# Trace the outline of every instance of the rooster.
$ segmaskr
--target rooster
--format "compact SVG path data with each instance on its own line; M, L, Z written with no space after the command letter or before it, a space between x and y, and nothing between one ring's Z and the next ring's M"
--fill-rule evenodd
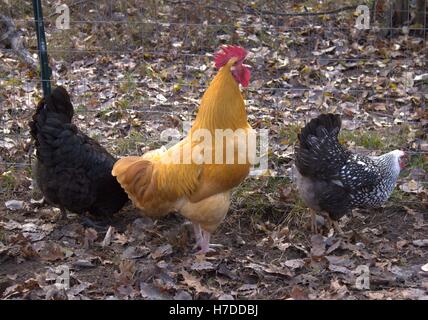
M223 220L230 206L231 190L242 182L249 173L251 159L247 157L243 162L236 161L241 154L238 147L238 140L236 136L226 137L226 143L222 146L217 144L221 139L212 139L212 143L206 143L203 152L198 151L201 143L200 133L207 132L214 138L216 130L230 130L244 132L245 143L253 131L247 120L245 105L239 86L248 87L251 71L244 63L247 53L245 49L235 46L224 46L215 56L215 65L219 70L204 94L195 120L189 134L177 144L168 149L160 149L149 152L140 157L126 157L116 162L112 172L135 205L146 215L153 218L159 218L175 211L179 212L193 223L198 253L202 254L213 250L210 246L210 237ZM232 145L234 160L225 164L224 155L219 163L215 161L203 161L207 155L213 157L219 154L226 154L226 145ZM183 160L189 152L197 155L187 162Z
M316 211L323 211L328 214L328 218L338 232L342 233L337 221L354 208L361 207L378 207L385 203L395 187L400 171L405 165L405 151L395 150L377 157L371 157L352 153L339 143L338 136L341 126L340 116L336 114L322 114L308 123L301 131L299 135L299 144L296 148L295 155L295 170L297 186L300 194L304 201L311 208L312 224L312 231L317 233L316 216Z
M48 202L60 208L63 218L66 214L66 210L76 213L88 212L97 215L105 215L114 213L121 209L129 198L110 172L116 159L94 140L79 131L76 126L71 123L74 112L69 95L65 89L59 86L53 90L52 94L40 101L29 125L31 134L35 142L36 151L35 178L38 186Z

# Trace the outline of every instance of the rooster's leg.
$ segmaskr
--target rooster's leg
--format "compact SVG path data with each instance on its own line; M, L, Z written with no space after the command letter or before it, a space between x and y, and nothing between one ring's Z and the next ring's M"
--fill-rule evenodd
M201 248L202 237L202 233L201 229L200 224L196 223L193 223L193 227L196 243L193 249L200 248Z
M316 211L312 209L310 209L311 217L311 229L312 233L317 234L318 234L317 222L316 215Z
M200 250L195 254L204 254L208 252L212 252L215 251L214 249L210 248L210 240L211 234L208 232L204 230L201 231L202 235L200 245Z

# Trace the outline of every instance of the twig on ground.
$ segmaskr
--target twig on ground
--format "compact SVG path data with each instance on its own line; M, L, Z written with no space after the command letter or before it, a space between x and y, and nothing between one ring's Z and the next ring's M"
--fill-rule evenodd
M4 43L5 45L9 47L27 64L33 69L36 70L37 68L37 64L36 60L32 58L31 54L29 52L24 46L21 35L22 35L21 31L17 29L12 19L4 15L0 14L0 21L1 23L0 28L5 29L3 33L0 37L0 43Z

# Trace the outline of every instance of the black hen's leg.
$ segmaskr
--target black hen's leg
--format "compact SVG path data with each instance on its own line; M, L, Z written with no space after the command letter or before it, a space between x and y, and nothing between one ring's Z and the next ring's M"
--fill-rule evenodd
M67 219L67 212L65 208L64 207L60 207L61 213L61 218L59 219L63 220Z
M311 217L311 230L313 234L318 234L317 222L317 218L316 211L312 209L310 209Z

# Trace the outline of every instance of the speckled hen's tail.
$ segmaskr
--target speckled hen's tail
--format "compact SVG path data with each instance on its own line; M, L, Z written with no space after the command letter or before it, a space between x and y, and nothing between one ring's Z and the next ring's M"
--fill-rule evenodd
M320 139L325 138L327 134L330 138L336 137L336 140L341 127L341 119L339 114L330 114L322 114L316 118L312 119L301 131L301 132L298 136L301 148L310 149L312 146L310 142L312 136L316 137Z
M299 144L296 148L295 155L295 164L300 173L305 176L324 179L328 179L338 172L339 168L343 165L349 155L348 151L339 143L338 136L341 126L341 120L339 114L323 114L312 120L301 130L301 132L298 136L299 140Z

